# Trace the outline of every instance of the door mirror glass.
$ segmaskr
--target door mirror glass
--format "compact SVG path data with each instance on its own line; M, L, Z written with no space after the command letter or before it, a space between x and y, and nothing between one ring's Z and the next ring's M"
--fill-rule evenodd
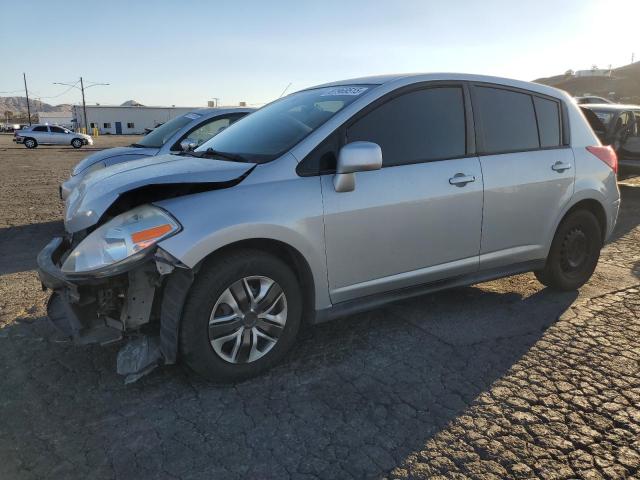
M198 144L196 140L189 138L185 139L180 142L180 147L182 151L187 152L192 151L196 148L197 148Z
M336 174L334 178L334 186L337 192L346 192L354 190L355 186L355 172L378 170L382 165L382 151L379 145L373 142L361 141L357 141L348 144L342 147L339 152L336 170Z

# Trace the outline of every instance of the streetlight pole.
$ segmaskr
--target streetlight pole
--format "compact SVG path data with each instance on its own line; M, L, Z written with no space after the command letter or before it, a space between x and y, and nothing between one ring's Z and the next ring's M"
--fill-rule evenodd
M102 86L111 85L108 83L94 83L89 85L85 88L83 81L83 77L81 75L79 82L81 87L77 88L77 83L73 84L58 82L54 82L54 84L67 86L81 90L84 121L86 131L88 132L88 126L89 124L87 116L85 97L85 89L95 86L102 85Z

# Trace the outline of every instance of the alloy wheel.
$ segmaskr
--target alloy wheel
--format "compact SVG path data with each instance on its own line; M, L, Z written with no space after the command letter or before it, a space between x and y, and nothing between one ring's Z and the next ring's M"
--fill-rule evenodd
M287 318L287 301L284 292L278 283L268 277L260 276L249 276L236 281L221 294L213 307L209 320L209 341L215 353L224 360L233 364L250 363L263 357L275 346L284 329Z

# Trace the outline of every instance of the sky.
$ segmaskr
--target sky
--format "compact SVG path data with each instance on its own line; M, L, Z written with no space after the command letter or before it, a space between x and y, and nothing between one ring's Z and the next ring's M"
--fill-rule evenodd
M86 84L105 83L86 90L87 104L119 104L131 98L147 105L205 106L214 97L223 105L237 105L241 100L257 106L279 97L288 86L287 93L325 82L376 74L411 72L457 72L487 74L526 80L582 69L630 64L632 52L640 61L640 37L636 26L640 13L640 0L412 0L234 1L174 0L136 1L111 0L107 2L32 0L28 1L0 0L0 11L27 12L5 18L0 29L0 44L4 45L0 65L0 96L24 95L22 73L26 73L31 96L52 104L80 102L80 91L52 82L75 83L82 75Z

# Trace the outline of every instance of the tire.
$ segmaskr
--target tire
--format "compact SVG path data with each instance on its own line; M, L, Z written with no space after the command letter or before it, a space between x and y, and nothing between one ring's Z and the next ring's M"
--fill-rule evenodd
M76 138L71 141L71 146L76 149L82 148L83 144L82 140Z
M259 375L281 360L294 343L300 326L303 306L301 291L296 275L281 259L257 250L239 250L205 264L197 276L186 302L180 329L180 352L187 365L202 376L217 383L233 383ZM268 321L259 315L268 315L279 321ZM243 301L243 293L247 297L262 301ZM252 309L241 308L242 303L253 305ZM270 341L274 338L278 339L274 344Z
M555 234L544 269L534 272L538 280L546 286L558 291L572 291L578 289L590 279L597 265L603 243L601 227L595 216L587 210L578 210L573 212L562 221Z
M26 148L31 149L36 148L38 145L37 141L35 139L31 138L26 138L23 142Z

